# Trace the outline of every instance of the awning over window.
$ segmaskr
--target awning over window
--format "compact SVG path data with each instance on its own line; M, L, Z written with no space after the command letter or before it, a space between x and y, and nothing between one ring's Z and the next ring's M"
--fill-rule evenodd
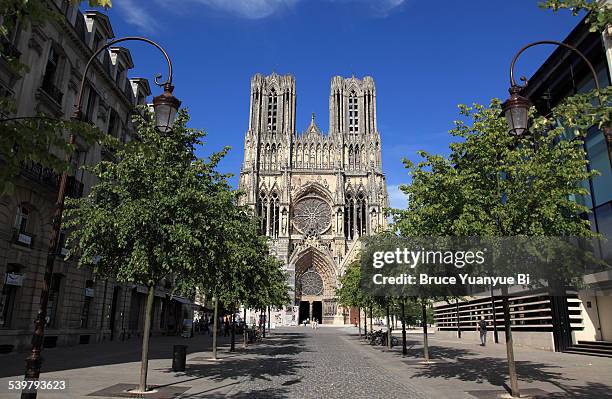
M173 296L172 299L180 303L189 305L198 306L189 299L184 297L178 296Z

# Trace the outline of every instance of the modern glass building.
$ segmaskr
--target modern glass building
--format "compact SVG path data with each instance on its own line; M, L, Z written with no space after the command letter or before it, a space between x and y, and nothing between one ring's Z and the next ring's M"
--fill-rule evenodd
M578 352L612 357L612 272L601 272L584 276L585 280L593 284L590 290L568 290L566 297L549 296L546 292L522 292L510 298L511 323L515 342L522 345L548 350ZM530 99L541 115L549 115L552 109L568 97L592 90L595 86L591 70L579 55L563 47L557 47L528 81L528 85L522 94ZM587 206L591 211L583 216L590 220L592 230L612 239L612 174L606 140L603 132L593 125L588 131L584 146L589 162L589 167L598 171L599 175L583 183L590 195L575 199ZM470 331L476 331L476 323L482 315L487 319L496 341L503 342L503 318L501 298L494 296L450 303L439 303L435 305L435 316L437 329L442 335L471 337ZM610 32L590 32L587 25L582 20L563 41L577 48L594 66L600 86L605 87L611 85L612 67L612 37ZM607 244L602 251L603 258L612 259L611 245Z

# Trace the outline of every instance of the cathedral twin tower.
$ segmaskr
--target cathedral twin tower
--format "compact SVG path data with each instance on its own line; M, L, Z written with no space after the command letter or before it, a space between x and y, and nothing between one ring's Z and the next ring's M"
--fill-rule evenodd
M358 254L360 236L374 233L386 225L384 210L388 205L386 186L381 164L381 143L376 121L376 91L373 79L367 75L364 79L332 77L329 105L330 116L329 132L325 134L318 128L313 117L307 129L299 135L296 130L296 85L294 76L273 74L269 76L256 74L251 81L249 126L245 138L244 162L240 174L239 187L244 193L243 202L251 206L259 217L261 233L271 237L271 250L284 264L290 276L291 295L296 302L282 311L283 322L299 321L308 317L327 323L342 323L348 313L336 304L335 292L339 279L347 264Z

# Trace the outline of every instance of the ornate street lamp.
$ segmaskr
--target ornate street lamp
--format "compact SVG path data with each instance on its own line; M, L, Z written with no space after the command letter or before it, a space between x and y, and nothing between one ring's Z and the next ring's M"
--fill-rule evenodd
M519 56L528 48L544 44L550 44L567 48L580 56L585 62L591 71L596 88L599 93L600 87L595 69L585 55L576 48L568 44L562 42L545 40L546 41L537 41L526 45L519 50L513 58L510 67L510 97L502 104L502 109L508 124L509 134L519 137L528 133L529 129L529 123L528 112L532 102L528 98L521 96L521 92L527 87L528 83L527 79L523 76L519 79L524 82L522 85L517 84L514 77L514 66ZM504 315L504 327L506 334L506 341L510 382L510 390L513 397L520 397L512 344L512 332L510 324L509 306L507 292L502 288ZM612 133L609 128L605 128L604 130L610 163L612 167ZM603 105L600 97L598 95L599 105Z
M509 99L504 102L502 109L509 127L509 134L519 137L525 134L528 130L528 112L531 105L529 99L520 95L522 88L516 85L511 87L509 91L511 95Z
M153 104L156 121L156 127L160 132L165 133L169 132L171 129L179 107L181 103L177 98L172 95L173 87L170 83L169 84L164 85L164 91L161 95L154 97Z
M519 94L527 87L528 83L527 79L523 76L519 79L525 83L523 85L517 84L514 77L514 67L517 60L522 53L527 49L538 45L549 44L564 47L576 53L584 60L591 72L596 89L600 91L601 88L599 84L597 74L593 66L583 53L573 46L559 41L544 40L531 43L524 46L519 50L513 58L510 67L510 96L503 104L502 109L507 121L509 129L509 133L516 136L521 136L527 133L529 128L528 112L532 102L527 98ZM605 128L604 131L610 162L612 167L612 133L609 128ZM598 95L599 105L602 106L601 98Z
M42 362L41 353L43 348L44 332L51 279L53 272L57 247L61 229L61 222L65 199L68 174L64 171L61 177L53 219L51 236L49 242L43 286L41 293L39 310L34 323L35 327L32 339L32 347L30 355L26 359L26 366L25 379L39 379ZM156 125L160 132L166 132L170 131L181 102L172 95L172 63L165 50L158 44L148 39L140 37L125 37L113 40L96 50L87 63L84 70L72 120L77 121L82 121L82 103L87 74L91 65L100 53L106 49L118 43L126 41L140 41L148 43L159 49L166 59L168 66L168 77L166 82L160 83L160 74L155 77L155 84L164 87L164 93L154 98L154 108L156 115ZM21 399L34 399L37 394L36 390L24 390L21 395ZM75 144L75 133L71 131L69 139L71 145ZM66 154L66 160L70 162L71 154Z

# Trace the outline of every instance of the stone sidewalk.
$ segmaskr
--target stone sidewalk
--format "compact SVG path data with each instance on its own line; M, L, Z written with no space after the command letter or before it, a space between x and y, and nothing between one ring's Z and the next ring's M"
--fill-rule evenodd
M437 338L435 334L429 335L429 341L431 364L423 364L423 354L422 335L413 331L407 335L407 356L402 356L401 339L401 331L394 331L400 340L400 346L394 347L389 354L386 348L373 347L358 338L356 328L346 329L354 345L365 347L386 357L388 366L394 368L411 380L426 381L443 396L462 398L474 398L476 391L502 391L505 384L509 384L507 367L505 343L501 339L499 344L489 342L486 347L481 347L473 337L465 337L460 340L448 340ZM514 351L519 379L519 388L525 391L536 389L545 392L544 397L551 398L612 398L612 359L608 358L553 352L515 346Z
M483 348L470 341L445 341L434 336L430 337L431 364L422 364L422 337L414 331L408 338L408 354L402 357L400 345L387 352L385 348L371 346L357 337L357 329L352 327L311 329L300 327L274 329L268 338L243 350L240 338L235 353L229 352L228 338L220 338L219 361L211 360L211 337L202 336L186 339L178 337L153 337L151 344L148 384L160 386L160 393L151 398L351 398L413 398L417 399L436 398L494 398L496 393L502 393L507 373L504 344L491 344ZM100 391L112 387L117 393L139 380L140 340L123 341L44 350L43 379L67 379L70 390L62 393L41 392L39 398L95 398L110 397ZM517 347L515 353L522 392L533 391L547 398L612 398L612 359L541 351ZM21 379L25 354L0 355L0 398L19 398L19 392L9 393L6 388L9 380ZM173 372L170 367L173 344L189 345L186 372Z

